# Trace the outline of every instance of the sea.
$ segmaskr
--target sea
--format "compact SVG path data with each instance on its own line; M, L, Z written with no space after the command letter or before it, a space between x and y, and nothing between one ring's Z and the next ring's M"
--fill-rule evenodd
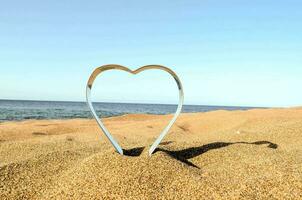
M19 121L33 119L63 119L86 118L93 118L86 103L84 102L74 102L52 101L40 101L18 100L0 100L0 122L11 121ZM156 114L161 115L173 113L176 111L177 105L163 104L147 104L125 103L115 103L97 102L93 104L95 109L99 116L103 117L103 118L128 114L136 114L140 113L149 114ZM184 105L182 112L185 113L206 112L218 110L227 110L231 111L236 110L246 110L256 108L254 107L247 107L225 106L190 105Z

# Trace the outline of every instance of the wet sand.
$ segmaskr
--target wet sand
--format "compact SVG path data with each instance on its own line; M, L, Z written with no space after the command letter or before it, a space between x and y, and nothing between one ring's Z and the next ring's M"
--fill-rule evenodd
M71 120L32 120L20 122L6 122L0 124L0 199L302 199L302 108L292 108L290 109L260 109L245 111L218 111L203 113L182 114L152 157L147 156L149 147L167 123L171 116L137 115L129 115L105 119L104 122L125 150L126 155L122 156L115 152L113 148L98 128L94 120L79 119Z

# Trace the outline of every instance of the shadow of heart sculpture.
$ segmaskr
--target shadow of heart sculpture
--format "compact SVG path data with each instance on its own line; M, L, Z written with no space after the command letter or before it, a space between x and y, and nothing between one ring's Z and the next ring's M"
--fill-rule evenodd
M94 82L98 75L105 71L112 70L119 70L124 71L130 73L134 75L146 70L161 70L168 73L173 77L177 84L179 92L179 101L177 109L172 119L166 127L154 142L149 150L149 155L151 156L154 151L168 132L174 123L181 112L183 104L184 98L184 94L182 85L180 80L176 73L174 72L170 69L166 67L159 65L147 65L139 68L133 71L126 67L119 65L112 64L108 65L104 65L95 69L93 73L91 75L88 81L86 89L86 100L89 108L91 112L97 123L105 135L119 154L123 155L123 150L121 147L106 128L102 121L98 116L96 113L92 104L91 97L91 90Z

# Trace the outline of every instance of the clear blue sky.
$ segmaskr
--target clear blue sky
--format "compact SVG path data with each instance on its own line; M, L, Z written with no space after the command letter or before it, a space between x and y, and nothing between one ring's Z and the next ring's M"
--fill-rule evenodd
M302 0L231 0L165 1L161 0L151 1L54 1L12 1L2 1L0 9L0 99L68 100L85 101L85 87L88 77L95 67L110 63L121 64L133 68L147 64L161 64L170 67L178 73L185 88L185 100L187 104L271 106L291 106L302 105L302 94L300 90L302 83ZM106 74L98 79L94 93L94 99L98 101L116 101L174 103L177 96L174 82L167 76L158 72L146 72L136 78L116 72Z

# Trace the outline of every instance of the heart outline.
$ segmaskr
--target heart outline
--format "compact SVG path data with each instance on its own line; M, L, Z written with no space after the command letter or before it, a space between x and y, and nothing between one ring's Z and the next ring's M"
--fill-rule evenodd
M86 88L86 101L89 108L92 114L100 128L116 150L119 154L123 155L123 150L107 129L101 120L96 113L92 104L91 97L91 90L94 82L98 75L105 71L112 70L118 70L125 71L131 74L135 75L143 71L154 69L159 70L165 71L173 77L177 84L179 92L179 100L177 109L173 117L169 123L160 134L152 145L149 150L149 156L151 156L154 151L163 139L167 134L177 119L181 112L184 100L184 96L183 87L179 78L176 73L167 67L160 65L147 65L140 67L136 70L132 70L124 66L115 64L104 65L99 67L94 70L89 79Z

